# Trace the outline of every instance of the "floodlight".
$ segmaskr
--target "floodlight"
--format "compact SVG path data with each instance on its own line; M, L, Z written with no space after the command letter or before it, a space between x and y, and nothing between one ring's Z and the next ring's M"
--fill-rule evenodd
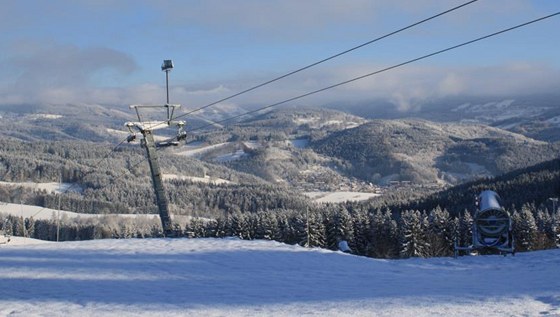
M167 100L167 104L169 104L169 71L170 71L174 68L172 60L164 60L162 65L161 68L166 74L166 82Z
M162 71L166 71L165 72L169 71L174 68L172 60L164 60L162 65L161 67Z

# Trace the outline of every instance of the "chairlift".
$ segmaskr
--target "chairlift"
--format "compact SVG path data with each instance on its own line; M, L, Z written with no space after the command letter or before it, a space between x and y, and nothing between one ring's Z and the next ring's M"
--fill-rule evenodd
M136 134L132 134L128 136L126 140L127 140L128 143L135 141L137 137Z

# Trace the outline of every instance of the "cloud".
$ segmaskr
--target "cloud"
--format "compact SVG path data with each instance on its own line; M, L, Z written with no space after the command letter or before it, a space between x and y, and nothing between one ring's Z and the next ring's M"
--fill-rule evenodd
M23 54L12 58L9 63L19 71L18 81L23 82L27 85L42 87L55 86L78 86L86 84L98 84L93 82L97 72L106 71L113 71L116 75L125 74L129 74L135 70L135 64L133 60L125 54L111 49L99 47L89 48L81 48L71 45L53 45L48 47L34 51L29 55Z
M2 63L4 72L12 74L13 82L7 81L0 83L0 104L48 103L53 104L158 104L165 100L165 89L161 84L119 85L119 80L131 75L138 68L133 59L126 54L107 48L81 48L70 45L20 43ZM492 66L466 66L458 67L409 65L370 77L295 101L289 104L319 106L335 102L347 103L374 100L385 100L394 104L397 109L404 112L419 109L423 103L434 99L452 96L506 96L555 92L560 84L560 70L545 63L521 61ZM227 101L242 106L265 106L313 91L387 67L371 63L348 63L326 68L311 69ZM190 109L201 107L266 81L278 75L270 74L250 78L242 77L226 80L217 80L192 86L174 85L170 87L171 102L183 104L185 108Z
M510 62L505 64L488 67L480 66L447 67L439 66L411 66L371 77L341 88L340 96L344 96L348 100L386 99L390 101L401 111L417 110L420 105L428 101L440 98L459 96L480 96L484 97L505 96L516 96L534 94L556 93L560 82L560 70L545 64L533 62ZM357 75L366 69L377 69L373 66L360 65L345 71Z
M3 69L0 91L0 102L5 103L19 102L29 103L33 102L42 103L59 103L74 102L76 96L82 95L89 90L94 90L104 86L114 86L121 79L131 74L138 68L131 56L112 49L101 47L82 48L72 45L63 45L55 43L20 42L12 46L7 57L0 61Z
M491 67L475 66L454 67L434 66L409 66L373 76L339 87L291 102L290 104L319 106L335 102L342 103L349 103L376 100L385 100L393 103L398 110L403 112L419 110L424 103L441 98L459 96L472 96L487 97L555 93L560 85L560 70L545 64L525 62L512 62ZM259 105L264 106L324 88L383 68L374 64L361 64L359 65L348 65L326 70L317 70L304 74L299 74L287 80L275 83L229 101L244 105ZM197 99L200 105L225 97L224 92L232 93L241 90L222 83L227 89L218 94L210 94ZM246 83L245 89L254 83ZM192 99L192 95L187 97Z
M170 93L172 101L193 108L202 106L266 81L278 75L261 69L293 69L336 52L327 52L359 43L464 2L459 0L450 1L430 0L373 1L367 0L342 1L336 0L248 0L240 1L218 0L197 1L169 0L164 2L153 0L125 0L117 2L105 0L66 1L54 0L26 9L34 3L23 0L7 4L0 13L0 26L3 31L0 47L0 104L41 103L78 103L111 104L160 103L166 98L162 84L137 84L150 81L154 77L137 64L163 52L183 57L184 70L175 69ZM297 104L320 105L333 102L347 102L376 99L391 100L402 112L414 109L430 98L460 95L505 95L554 91L559 83L558 67L524 61L508 61L491 67L476 66L408 66L293 102ZM467 33L477 28L494 29L494 23L508 24L526 13L535 14L537 3L523 0L481 1L413 30L407 31L395 39L406 41L406 47L389 40L371 50L364 49L229 101L241 105L268 105L383 68L382 63L390 63L402 53L412 51L411 47L430 50L429 45L444 48L451 33L471 38ZM192 85L177 85L175 78L201 81L211 76L216 79ZM96 18L88 27L66 32L76 24L92 17ZM490 65L497 60L468 60L465 56L463 61L478 65L482 61ZM101 45L87 47L90 37L83 37L84 32ZM109 44L107 32L120 33ZM536 57L519 53L520 60ZM380 64L364 63L363 60L377 60ZM132 24L135 32L127 33Z

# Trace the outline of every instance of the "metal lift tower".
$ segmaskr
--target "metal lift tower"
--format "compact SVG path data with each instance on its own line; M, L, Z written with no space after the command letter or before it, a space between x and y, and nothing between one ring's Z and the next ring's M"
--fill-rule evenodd
M186 132L183 130L186 122L173 120L174 110L181 105L169 103L168 74L173 67L172 60L164 60L162 67L162 71L166 72L166 80L167 102L165 105L131 105L130 108L135 109L139 122L128 122L124 125L129 128L130 134L126 141L131 142L136 139L136 134L135 129L142 135L141 144L146 149L151 173L152 181L156 197L156 202L158 207L164 235L168 237L174 236L171 214L168 207L168 202L163 184L162 177L158 161L157 150L158 147L177 146L181 140L186 139ZM147 108L161 108L166 109L167 116L165 121L143 121L139 110ZM164 141L156 142L153 133L154 130L172 127L173 126L177 128L177 135Z

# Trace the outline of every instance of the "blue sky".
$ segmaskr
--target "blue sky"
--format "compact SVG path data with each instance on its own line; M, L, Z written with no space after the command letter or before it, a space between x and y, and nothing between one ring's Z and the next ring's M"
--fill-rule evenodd
M0 0L0 104L41 103L70 104L123 104L164 102L165 75L159 70L163 59L174 59L175 67L171 74L171 101L195 108L344 50L467 1L403 0L335 0L248 0L166 1L146 0L126 1L90 0L78 1ZM560 15L548 20L439 56L298 102L307 105L320 105L324 103L387 99L405 112L414 103L454 95L500 95L544 93L556 91L560 83ZM480 0L466 7L267 87L227 102L231 104L268 104L376 70L549 14L560 11L560 1Z

